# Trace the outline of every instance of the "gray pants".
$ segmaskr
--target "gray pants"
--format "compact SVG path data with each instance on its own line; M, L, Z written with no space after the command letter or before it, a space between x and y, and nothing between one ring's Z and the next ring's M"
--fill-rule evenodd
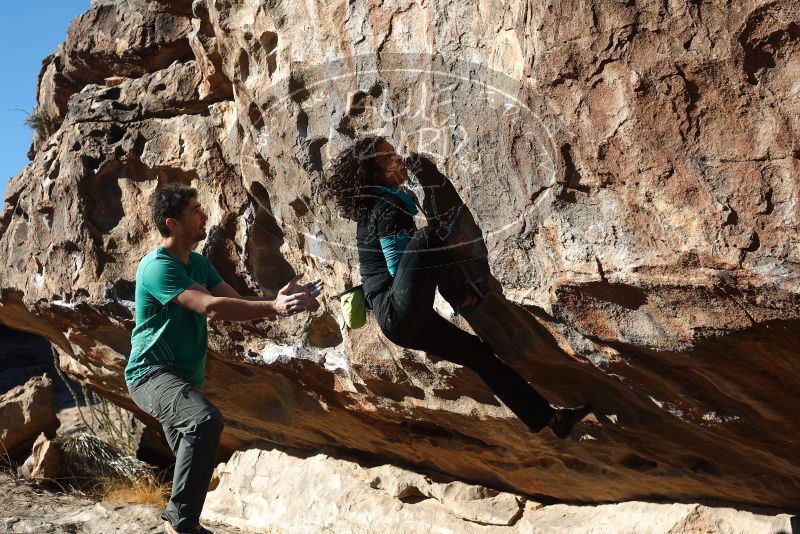
M128 388L130 395L138 406L161 423L167 440L176 457L171 496L166 508L161 517L169 522L178 531L188 531L198 523L217 456L220 438L223 427L223 419L217 408L195 389L191 383L166 368L157 368Z

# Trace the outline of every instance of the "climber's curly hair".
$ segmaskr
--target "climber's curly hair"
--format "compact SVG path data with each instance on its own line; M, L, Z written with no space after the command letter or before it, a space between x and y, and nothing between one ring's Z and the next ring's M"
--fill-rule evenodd
M367 137L356 141L332 160L329 166L317 188L317 193L323 202L332 201L341 216L347 219L358 222L367 215L374 199L374 195L369 193L367 189L371 186L379 185L378 177L381 171L377 164L378 144L386 139L382 137Z

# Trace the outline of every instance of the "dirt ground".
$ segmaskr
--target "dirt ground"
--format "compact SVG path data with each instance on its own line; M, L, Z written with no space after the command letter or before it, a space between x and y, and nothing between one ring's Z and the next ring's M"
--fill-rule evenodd
M55 492L15 478L4 472L0 477L0 532L4 533L69 534L144 533L153 534L163 532L163 522L159 517L161 509L152 506L114 503L105 501L99 502L75 495ZM216 534L243 534L244 531L223 525L204 522L202 523Z

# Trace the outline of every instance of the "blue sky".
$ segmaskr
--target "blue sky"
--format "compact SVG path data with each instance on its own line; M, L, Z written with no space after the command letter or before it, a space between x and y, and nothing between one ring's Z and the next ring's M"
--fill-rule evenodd
M0 198L4 199L8 180L21 172L28 160L26 154L32 140L32 131L24 123L25 113L14 109L32 111L36 101L36 83L42 60L55 50L66 37L66 31L71 21L90 7L90 0L25 0L14 2L8 2L3 5L4 25L0 35L0 71L2 75L0 86ZM0 213L3 205L0 201Z

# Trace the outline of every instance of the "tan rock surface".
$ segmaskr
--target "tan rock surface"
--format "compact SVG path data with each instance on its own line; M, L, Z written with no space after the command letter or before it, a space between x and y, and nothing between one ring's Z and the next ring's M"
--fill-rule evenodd
M773 515L693 504L662 504L633 501L610 505L580 506L562 504L545 506L521 496L455 481L437 480L391 465L367 467L354 462L318 454L307 457L296 456L277 450L251 449L235 453L227 463L218 466L219 485L207 497L204 515L207 519L226 521L251 532L283 532L295 534L330 533L379 533L412 534L434 532L441 534L497 534L508 533L549 534L612 533L616 534L741 533L775 534L792 531L794 518L786 514Z
M358 279L352 227L313 200L312 185L332 153L361 131L382 132L402 150L425 149L451 178L486 235L491 269L504 290L470 326L556 404L592 401L598 416L580 427L575 440L561 443L546 431L532 437L471 371L390 345L371 322L359 332L344 331L335 300L325 298L317 311L282 321L211 325L207 393L227 418L223 444L228 451L261 439L310 450L325 446L430 470L522 494L595 502L649 498L694 502L700 499L795 508L800 500L798 321L798 199L800 195L797 86L800 6L791 0L725 2L587 1L318 3L98 1L70 27L68 41L44 64L38 102L52 120L34 139L31 164L10 183L0 221L0 322L45 336L58 348L64 370L125 407L133 408L121 376L131 341L135 264L158 243L144 201L156 185L178 180L196 186L210 217L210 235L199 248L240 293L271 294L296 271L322 276L332 294Z
M41 481L51 481L57 479L61 473L64 466L64 462L63 457L57 446L42 433L37 438L33 445L31 454L19 468L18 473L19 477L34 479Z
M30 451L30 447L39 435L43 433L53 437L59 425L53 403L52 380L45 375L32 378L23 385L17 386L0 396L0 444L3 455L7 454L13 457L20 455L25 458Z

